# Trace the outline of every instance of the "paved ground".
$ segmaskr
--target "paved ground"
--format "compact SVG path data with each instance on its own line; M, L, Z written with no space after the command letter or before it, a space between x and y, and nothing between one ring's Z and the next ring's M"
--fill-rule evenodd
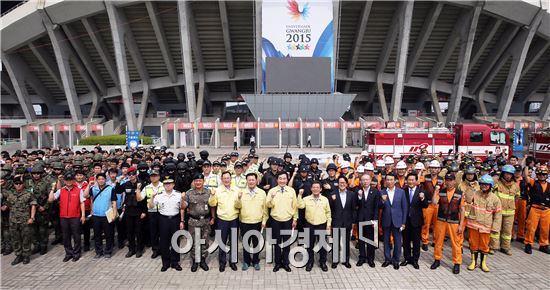
M491 273L484 273L479 269L469 273L466 268L471 259L465 255L461 273L457 276L451 273L451 262L450 245L446 245L441 268L434 270L428 269L432 262L433 248L426 252L421 252L420 269L416 270L410 266L402 267L397 271L391 267L381 268L382 255L381 249L376 251L376 268L372 269L365 265L359 268L355 266L357 259L357 250L352 250L352 269L347 269L340 266L325 273L316 267L309 273L302 269L293 268L291 274L282 270L277 273L272 272L273 264L266 265L262 257L262 269L258 271L253 270L232 272L228 267L224 273L218 273L217 252L207 260L211 270L205 273L200 269L195 273L190 272L190 259L184 255L181 264L184 270L180 272L170 269L165 273L160 272L161 263L160 257L155 260L150 259L150 248L142 258L125 258L126 249L116 251L112 259L93 260L94 252L86 252L78 262L70 261L66 263L61 262L64 254L62 246L56 246L45 256L33 255L29 265L10 266L10 262L14 259L13 254L1 257L1 288L29 289L36 288L75 289L79 288L102 289L125 289L129 288L158 289L176 288L199 289L348 289L383 288L417 289L421 288L442 289L549 289L550 265L550 256L537 251L530 256L523 253L519 244L514 242L513 257L498 253L488 259Z

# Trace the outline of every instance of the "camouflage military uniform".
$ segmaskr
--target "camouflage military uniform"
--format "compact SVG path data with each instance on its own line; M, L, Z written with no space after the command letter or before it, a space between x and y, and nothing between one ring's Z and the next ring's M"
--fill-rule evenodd
M60 223L59 201L55 200L54 202L49 205L48 215L52 225L54 229L55 236L54 240L51 245L60 244L62 240L62 235ZM64 170L64 165L60 162L52 162L52 169L59 169ZM50 185L57 182L57 177L52 173L47 181ZM63 174L63 170L62 172L61 174Z
M35 217L35 221L32 226L33 238L33 243L35 251L39 251L43 254L45 254L47 250L49 231L49 220L48 211L49 207L48 198L49 190L50 192L52 185L42 178L37 181L33 180L29 180L26 187L32 191L35 199L37 203L37 209ZM41 213L40 208L44 208Z
M201 246L201 261L206 261L208 253L210 229L209 220L210 222L210 209L208 205L208 200L210 196L210 190L204 188L203 192L199 192L195 189L191 189L186 193L187 211L187 215L189 216L188 225L188 229L194 240L195 236L195 229L200 229L201 239L205 239L206 243ZM194 256L194 246L190 254Z
M2 241L1 242L2 253L5 255L9 255L13 251L10 237L9 228L9 209L5 209L7 210L1 212L1 237ZM6 180L6 183L2 187L0 192L1 202L2 206L7 204L7 197L10 190L13 190L13 184L10 180Z
M7 193L6 204L10 209L10 215L9 219L10 227L10 235L12 242L12 246L16 256L29 257L31 253L31 241L32 237L31 226L28 225L27 222L31 215L31 209L32 205L36 205L36 201L33 194L30 190L24 190L18 193L14 190Z

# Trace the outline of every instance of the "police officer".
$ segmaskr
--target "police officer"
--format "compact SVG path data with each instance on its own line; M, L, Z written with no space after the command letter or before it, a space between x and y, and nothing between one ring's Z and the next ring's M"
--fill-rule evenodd
M36 221L32 224L34 248L33 253L37 253L40 252L40 256L46 254L47 250L49 232L48 225L49 221L48 216L48 210L49 206L48 199L48 193L51 188L51 184L50 184L42 178L45 169L40 165L34 165L31 172L32 179L28 180L26 188L29 188L33 194L36 201L38 214L36 216Z
M202 169L202 174L204 178L204 187L210 190L216 188L221 185L221 183L220 176L211 172L212 169L210 161L206 160L207 161L203 162Z
M159 243L159 231L160 223L159 210L158 206L154 207L148 207L148 212L149 232L152 250L152 254L151 258L154 259L159 256L160 252ZM151 183L145 186L143 190L145 194L146 199L150 202L153 196L162 194L164 190L163 182L160 182L160 172L153 170L150 175L150 179Z
M172 237L177 230L184 230L184 213L181 205L182 197L181 193L174 190L175 183L173 179L167 179L163 182L165 191L161 192L153 192L148 205L149 209L158 208L159 215L160 235L160 250L162 258L162 264L161 272L165 272L170 267L174 268L177 272L183 270L179 264L180 256L171 245Z
M187 210L187 215L189 216L188 225L188 229L194 240L195 238L195 231L200 230L200 238L205 240L206 243L200 246L200 257L193 257L192 262L191 271L195 273L199 265L205 272L209 269L206 263L206 259L208 255L209 240L208 238L210 234L210 226L214 224L214 214L213 209L209 208L208 204L208 200L210 196L210 190L204 187L204 177L202 174L198 174L194 177L193 184L194 188L188 191L185 195L183 204L183 208ZM194 249L190 252L194 254Z
M291 163L292 159L292 157L291 153L287 152L284 155L283 170L288 173L290 179L295 173L295 168L297 166Z
M10 233L12 244L16 257L10 265L15 265L21 262L27 265L30 261L32 232L31 234L31 226L35 220L36 206L36 201L31 191L25 189L25 185L23 177L19 176L14 178L14 185L15 189L7 193L6 204L2 204L2 212L8 208L10 209Z
M235 164L234 168L235 172L233 176L232 175L231 185L238 188L240 190L242 190L246 188L246 184L247 184L245 175L243 173L243 163L237 161Z
M270 170L264 172L264 174L260 182L260 187L266 192L277 185L277 177L278 167L280 163L278 158L271 157L268 159L269 167L270 165Z
M326 169L328 176L328 177L322 180L323 188L323 192L322 192L325 197L328 197L333 191L337 190L338 186L338 182L336 174L337 172L337 166L333 163L328 164L328 165Z
M312 180L321 180L321 177L322 171L318 168L319 162L317 158L312 158L310 162L310 171L309 175L310 175Z

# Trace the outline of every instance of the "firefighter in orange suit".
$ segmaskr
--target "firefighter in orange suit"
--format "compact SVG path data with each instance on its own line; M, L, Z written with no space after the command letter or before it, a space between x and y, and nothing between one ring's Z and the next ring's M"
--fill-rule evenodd
M498 250L510 256L512 255L511 246L512 231L514 223L515 207L515 201L520 197L520 190L514 176L515 172L515 168L511 165L506 165L502 167L500 175L495 181L495 187L492 191L501 199L502 211L502 222L500 230L500 233L491 233L490 250L489 254L494 254L494 251Z
M516 176L516 180L520 189L520 198L516 200L515 222L517 222L517 226L516 241L521 242L519 243L524 243L525 234L526 228L525 230L527 215L527 202L528 198L527 189L527 181L522 177L523 171L521 165L514 165L516 171L515 176Z
M429 238L430 227L434 224L437 217L437 204L432 203L432 199L434 192L443 186L443 178L438 175L441 170L440 162L436 160L432 160L429 164L429 168L430 174L424 177L424 182L422 183L422 187L426 193L426 197L429 203L428 207L423 209L423 213L424 221L422 228L421 238L422 240L422 248L425 252L428 250ZM434 232L433 241L436 238Z
M472 197L465 202L465 211L466 223L469 233L469 243L472 259L471 263L468 267L468 270L473 271L479 265L483 272L490 272L487 263L487 257L489 250L490 233L499 233L500 229L502 216L501 213L501 204L500 200L491 190L494 185L494 181L492 177L488 175L484 175L479 180L479 190L475 191ZM477 259L480 255L480 264L477 264Z
M459 274L462 261L462 238L464 227L464 202L463 193L456 188L456 177L449 173L445 175L445 187L442 191L436 190L433 197L433 203L438 205L437 216L437 220L434 227L434 237L435 241L434 258L435 260L431 266L432 271L439 267L442 254L445 236L448 233L450 237L452 248L453 270L453 274Z
M548 168L541 168L536 171L536 181L526 175L526 169L524 172L524 176L528 182L530 203L531 205L527 221L527 230L524 243L525 243L525 252L531 255L532 251L531 247L534 241L534 238L537 227L540 226L539 249L543 253L550 254L549 245L550 208L550 187L547 182L548 172Z

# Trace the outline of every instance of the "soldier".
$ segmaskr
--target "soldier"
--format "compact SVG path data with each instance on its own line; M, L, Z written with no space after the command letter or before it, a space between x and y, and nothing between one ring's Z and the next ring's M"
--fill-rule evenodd
M11 242L9 231L9 209L2 208L1 213L1 223L2 255L8 255L13 252ZM13 183L8 179L9 175L6 171L2 170L0 174L0 188L2 189L0 193L2 206L7 202L7 193L13 189Z
M8 208L10 209L10 236L12 240L12 244L16 257L10 265L15 265L21 262L27 265L30 261L32 232L31 234L31 226L35 220L36 206L36 201L31 191L25 189L25 185L23 177L19 176L14 178L14 190L9 192L6 199L7 203L0 208L4 211Z
M188 229L192 237L195 238L195 230L200 230L201 239L204 239L206 243L200 246L200 261L197 261L193 256L192 261L191 271L195 273L199 265L205 272L209 269L206 263L206 259L208 255L209 240L208 238L210 234L210 226L214 224L214 214L213 209L208 207L208 200L210 196L210 190L204 187L204 177L201 173L194 177L193 184L194 188L188 191L185 195L183 206L189 216L188 225ZM190 251L194 256L194 250Z
M60 222L59 202L56 200L50 204L48 212L51 223L54 229L54 239L51 244L52 245L60 244L63 240ZM49 179L48 184L57 182L59 176L64 174L64 167L63 163L59 162L55 162L52 164L53 172L50 176L50 181Z
M31 170L32 179L27 181L27 188L31 189L32 192L37 203L37 211L36 220L32 225L34 249L32 253L39 253L43 255L47 253L47 249L49 233L48 224L49 224L48 213L49 204L48 201L48 195L51 185L41 177L44 172L44 168L40 165L35 165Z

